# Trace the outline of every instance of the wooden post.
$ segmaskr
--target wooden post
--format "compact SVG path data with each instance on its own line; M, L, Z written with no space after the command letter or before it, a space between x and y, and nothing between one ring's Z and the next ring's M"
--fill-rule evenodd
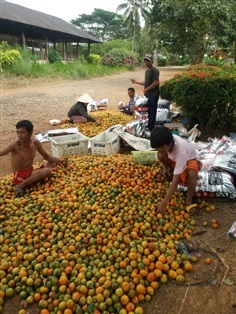
M62 45L63 43L63 59L65 62L66 58L66 46L65 41L64 39Z
M32 55L35 55L34 44L34 40L31 39Z
M39 49L40 47L39 59L42 60L43 58L43 45L42 40L39 40Z
M65 61L67 61L68 50L67 47L68 49L67 45L68 47L67 42L65 39Z
M21 36L21 40L22 48L25 49L26 47L26 41L24 31L22 31Z
M89 57L91 45L89 41L88 46L88 55Z
M76 59L79 60L79 42L77 42L76 49Z
M45 56L47 61L48 61L49 55L48 44L48 40L46 35L45 40Z

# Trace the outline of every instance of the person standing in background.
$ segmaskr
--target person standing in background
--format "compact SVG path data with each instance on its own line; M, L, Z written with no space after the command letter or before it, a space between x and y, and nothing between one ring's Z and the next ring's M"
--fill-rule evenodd
M133 84L143 85L144 87L143 94L148 98L148 102L147 104L149 108L148 112L149 116L149 120L148 125L149 130L152 131L154 128L156 120L157 107L159 96L159 71L153 64L153 58L151 54L146 54L143 59L147 68L145 72L145 80L141 82L136 81L135 79L130 79Z

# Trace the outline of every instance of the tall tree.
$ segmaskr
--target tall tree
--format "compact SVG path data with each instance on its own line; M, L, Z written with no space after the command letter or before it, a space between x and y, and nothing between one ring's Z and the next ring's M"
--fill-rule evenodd
M218 42L220 37L227 39L227 46L234 39L235 41L235 19L233 23L233 12L235 12L235 0L227 0L223 1L219 0L174 0L161 0L155 1L153 0L152 28L156 30L156 35L163 44L168 47L169 51L181 55L185 55L187 54L191 56L192 63L197 63L202 62L204 54L210 46L214 45ZM224 25L224 30L221 29L221 25Z
M79 27L88 33L104 41L107 40L125 39L129 35L126 27L124 23L122 15L117 14L112 12L100 9L95 8L91 15L83 14L79 15L79 17L70 21L73 24Z
M126 2L121 4L117 7L117 12L121 11L125 11L123 13L125 19L125 23L130 31L133 37L132 50L135 50L135 43L138 38L140 38L141 24L141 18L142 18L146 21L150 20L149 19L150 13L150 8L148 5L148 1L136 0L126 0Z

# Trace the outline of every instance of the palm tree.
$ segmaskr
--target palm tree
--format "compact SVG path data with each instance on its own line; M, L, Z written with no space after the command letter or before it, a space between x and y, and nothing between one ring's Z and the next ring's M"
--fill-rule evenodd
M133 35L132 49L134 52L135 48L135 44L136 38L140 35L141 23L141 16L146 22L149 18L150 12L148 5L141 0L126 0L126 2L121 4L117 7L117 11L124 11L123 15L124 15L126 25Z

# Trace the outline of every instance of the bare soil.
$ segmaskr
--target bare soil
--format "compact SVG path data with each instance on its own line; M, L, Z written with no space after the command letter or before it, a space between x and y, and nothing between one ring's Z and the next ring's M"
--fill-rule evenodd
M187 276L187 282L183 284L177 284L170 281L165 285L161 286L155 293L150 302L142 303L145 314L161 313L183 314L236 314L236 239L228 237L227 232L232 224L236 219L236 202L228 199L210 199L217 209L212 212L200 212L196 218L197 223L196 230L205 232L192 237L193 243L200 256L192 271ZM41 79L33 80L1 78L1 96L0 100L1 110L0 149L16 139L15 124L22 119L28 119L32 121L35 127L35 133L46 131L53 128L49 123L49 119L57 119L61 120L66 118L68 110L80 95L86 92L95 100L109 98L109 109L116 109L120 100L127 101L127 90L131 85L130 78L143 79L144 67L133 71L115 75L76 81L50 80ZM3 314L17 314L20 308L20 301L18 296L8 300L4 304ZM166 80L185 70L185 68L177 67L160 68L161 85ZM0 177L10 174L11 170L9 155L0 158ZM228 135L222 130L214 130L214 134L210 132L201 134L203 139L210 137ZM28 313L35 314L41 313L37 305L33 305L28 308ZM213 217L217 220L219 227L213 230L210 225ZM142 86L135 85L137 93L142 96ZM205 264L205 257L209 257L213 260L211 264ZM203 221L207 221L210 226L204 228L202 225ZM36 161L42 161L41 156L36 155ZM49 143L44 143L46 149L50 150Z

